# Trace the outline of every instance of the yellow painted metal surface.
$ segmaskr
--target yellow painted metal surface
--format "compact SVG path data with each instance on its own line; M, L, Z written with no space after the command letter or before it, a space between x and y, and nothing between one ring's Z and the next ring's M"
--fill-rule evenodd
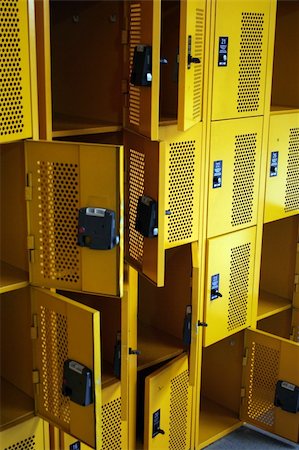
M204 346L207 346L220 340L236 332L249 326L251 321L251 313L253 274L255 259L255 237L256 231L255 227L246 229L208 240L205 303L204 307L205 313L205 321L208 325L204 331ZM211 299L211 289L215 289L222 295ZM214 282L218 277L218 287Z
M265 79L266 73L267 51L270 8L270 1L247 1L217 0L216 7L216 14L213 61L214 61L213 78L212 120L216 120L262 115L264 110ZM218 65L218 57L223 38L228 39L226 64Z
M293 441L298 442L298 435L299 427L298 414L289 413L274 405L275 388L277 380L282 380L298 386L299 382L299 344L294 342L259 331L254 331L246 330L245 337L245 345L248 349L248 360L244 372L244 376L243 380L246 394L241 409L241 413L242 419L259 427Z
M29 235L33 236L34 244L30 267L31 282L35 285L110 295L122 295L123 225L123 200L122 165L123 157L122 148L109 145L95 145L48 142L26 142L27 172L32 183L32 200L28 201L29 217ZM110 209L116 212L116 231L120 236L120 244L109 250L96 250L77 246L78 220L78 210L85 207L97 207Z
M44 450L49 450L49 443L44 443L44 428L43 426L44 422L41 418L35 417L5 430L0 432L0 446L1 450L12 449L25 450L29 449Z
M208 238L251 226L256 224L257 218L258 195L263 122L262 118L255 117L243 119L214 122L211 127L210 159L209 168L209 187L208 210ZM221 164L222 168L220 176L217 168Z
M30 61L29 39L28 4L26 0L19 1L15 0L7 4L2 0L1 5L3 8L1 12L2 21L0 27L2 36L6 36L7 43L1 46L0 58L6 68L1 70L1 92L0 96L1 102L0 135L0 143L2 143L27 138L32 136L32 123Z
M292 330L291 339L298 343L299 343L299 309L297 309L293 308L292 313Z
M172 448L176 450L186 450L190 448L191 405L191 389L189 385L188 360L187 355L182 355L147 377L145 381L145 413L144 449L149 450L158 450ZM160 428L164 433L153 433L153 415L160 411Z
M180 19L180 35L179 64L179 92L178 115L178 128L184 131L202 120L202 99L203 77L204 53L205 22L206 16L205 5L205 1L185 0L181 2ZM189 52L195 62L191 62L188 59Z
M80 446L80 450L91 450L92 448L81 442L77 439L70 435L62 432L61 440L61 444L62 444L61 450L67 450L71 447L70 446L75 444L79 442Z
M33 314L37 314L38 328L38 338L33 341L34 351L34 368L39 374L39 382L36 386L36 409L38 414L47 419L64 431L73 435L90 446L99 449L101 441L101 363L100 340L100 319L99 312L59 295L43 289L31 288ZM63 365L66 359L72 359L86 366L92 370L93 380L93 403L84 407L73 402L69 398L62 395Z
M298 173L299 157L299 111L291 113L274 114L270 116L270 125L268 149L266 188L265 201L264 222L268 222L299 213L299 177ZM276 171L273 162L277 155L278 151L278 162Z

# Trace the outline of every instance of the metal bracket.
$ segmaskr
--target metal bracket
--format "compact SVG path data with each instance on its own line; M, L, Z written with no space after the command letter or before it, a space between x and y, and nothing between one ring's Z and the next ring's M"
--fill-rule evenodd
M198 327L206 327L209 325L205 322L198 321L197 324Z
M140 355L141 353L142 352L136 349L137 350L135 350L130 347L129 350L129 354L132 355Z

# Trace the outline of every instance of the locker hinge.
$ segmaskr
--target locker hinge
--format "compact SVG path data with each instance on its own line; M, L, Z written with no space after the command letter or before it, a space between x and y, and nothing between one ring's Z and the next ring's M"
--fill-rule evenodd
M32 375L32 379L34 385L35 383L35 385L40 383L39 371L37 370L33 370Z
M32 173L27 173L26 178L25 196L25 200L27 201L31 201L32 199Z
M248 348L245 348L244 351L242 363L242 365L244 368L247 364L248 358Z
M244 397L245 399L246 391L245 387L241 387L241 396L242 400Z
M32 321L33 325L32 325L30 330L31 332L31 339L37 339L38 335L38 323L37 316L35 313L32 317Z
M121 35L121 43L124 45L128 44L128 30L122 30Z

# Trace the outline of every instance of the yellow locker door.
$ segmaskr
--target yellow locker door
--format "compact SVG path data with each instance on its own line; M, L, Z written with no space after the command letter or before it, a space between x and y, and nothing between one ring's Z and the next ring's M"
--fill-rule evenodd
M28 247L30 251L30 273L31 281L34 285L117 296L122 295L123 259L123 148L110 145L80 144L73 143L41 142L26 142L27 190L28 210L29 214ZM104 223L99 221L95 224L94 220L102 220L101 216L107 210L115 215L115 233L107 231L109 236L117 235L111 249L92 249L93 240L99 235ZM93 220L86 225L78 224L79 209L86 211L82 216L84 220ZM81 230L85 240L83 246L77 245ZM98 217L89 214L87 208L91 211L99 211ZM119 238L119 244L115 241Z
M253 284L253 276L255 257L255 249L256 227L246 229L208 240L207 256L208 260L207 264L205 298L204 313L205 321L208 325L204 331L204 347L216 342L251 325L252 294Z
M132 73L134 53L135 49L142 49L142 45L151 47L152 71L149 75L149 86L142 86L129 83L129 92L127 122L126 126L131 129L154 140L158 138L159 116L159 98L160 76L160 40L161 0L143 0L139 1L129 1L129 74L130 78Z
M19 424L0 432L0 446L1 450L16 450L14 449L23 450L49 450L49 442L47 442L48 433L44 433L44 422L41 418L33 417Z
M32 331L34 355L34 376L37 414L48 420L62 430L74 436L79 440L96 449L101 449L101 360L100 337L100 316L98 311L44 289L32 288L32 311L34 319L34 327ZM62 385L66 385L66 396L62 394ZM70 368L69 373L64 370L65 365ZM86 383L86 390L80 389Z
M268 153L267 176L265 202L264 222L268 222L276 220L299 213L299 112L274 114L270 115L270 123Z
M210 160L209 171L208 223L208 237L212 237L251 226L256 225L261 151L262 143L262 131L263 119L256 117L243 119L213 122L211 128Z
M299 344L261 331L256 331L246 330L245 335L245 344L247 356L247 362L244 369L243 385L245 389L245 396L242 401L241 410L241 419L265 430L298 443L299 429L298 413L288 411L289 405L284 401L287 399L291 400L292 395L299 386ZM278 381L280 383L276 395L276 388Z
M30 63L33 64L30 52L30 40L28 0L13 0L8 3L1 2L1 13L0 26L2 41L0 55L1 63L1 84L0 101L1 105L0 122L0 143L27 138L32 136L32 123L31 84Z
M299 343L299 309L293 308L292 313L292 334L291 339L298 343Z
M270 6L271 2L267 0L263 1L251 0L242 1L224 0L217 0L216 9L213 67L212 119L213 120L262 115L264 110L264 100L266 73L268 34L269 28Z
M193 0L181 0L180 21L180 37L179 60L179 86L178 109L178 126L180 130L186 130L202 120L202 91L204 58L205 17L206 0L197 1Z
M190 448L191 406L191 389L189 385L188 355L181 355L147 377L145 381L145 397L144 450L166 450L170 449L181 450L187 450Z

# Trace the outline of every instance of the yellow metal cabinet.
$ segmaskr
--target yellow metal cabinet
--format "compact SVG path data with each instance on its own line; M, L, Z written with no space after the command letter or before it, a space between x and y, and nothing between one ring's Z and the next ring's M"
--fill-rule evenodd
M34 71L34 19L32 16L32 2L25 0L14 0L8 3L1 0L0 26L2 39L0 54L1 54L1 87L0 98L1 102L0 123L0 143L18 140L31 137L33 132L33 113L36 114L35 107L33 103L33 95L36 89L36 81Z
M145 381L145 398L144 449L149 450L173 449L188 450L190 446L191 410L191 389L189 385L188 355L181 355L147 377Z
M270 117L270 125L268 151L267 176L265 203L264 221L268 222L299 213L299 111L287 112L272 113Z
M201 146L201 123L186 132L177 132L174 127L164 127L163 132L163 140L159 142L151 141L144 137L129 132L125 133L125 153L127 182L126 203L127 216L126 255L128 262L135 267L159 286L164 286L164 278L165 250L198 240L199 182L200 184L199 169ZM157 202L158 218L158 236L151 238L145 237L135 229L138 199L144 195L149 197Z
M34 417L13 427L6 430L0 432L0 450L29 450L49 450L49 443L48 424L40 418Z
M267 56L270 10L271 1L239 1L217 0L216 4L213 58L213 82L212 105L212 120L217 120L242 117L262 115L264 110L264 102Z
M256 117L243 119L213 122L211 126L210 160L209 169L208 219L208 237L212 237L243 228L251 226L256 224L257 216L258 193L262 137L263 119Z
M205 321L208 325L205 329L204 334L204 345L207 346L251 325L253 277L255 258L255 243L256 227L246 229L223 236L208 240L207 247L206 289L204 309Z
M32 284L41 286L112 295L122 295L123 228L123 186L122 147L107 145L41 142L26 142L27 174L27 194L29 217L29 228L28 247L31 253L30 264L30 275ZM116 218L116 233L119 237L119 244L108 250L97 250L78 246L78 221L79 209L88 207L112 210Z

